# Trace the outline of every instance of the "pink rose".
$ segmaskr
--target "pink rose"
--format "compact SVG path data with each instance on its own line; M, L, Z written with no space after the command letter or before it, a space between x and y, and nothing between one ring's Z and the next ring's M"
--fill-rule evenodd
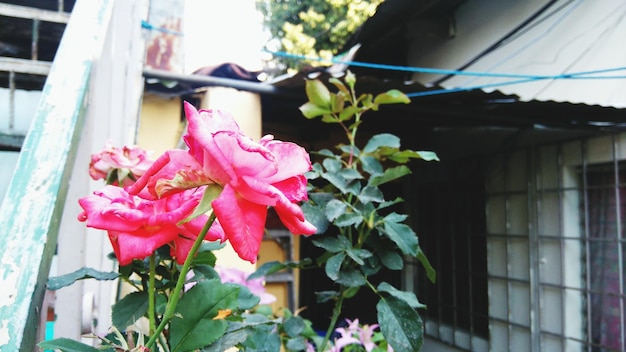
M243 134L233 117L224 111L216 110L198 110L185 101L185 110L188 121L188 132L184 139L189 148L188 153L196 162L178 152L165 154L129 189L129 193L152 198L204 184L216 184L223 187L221 194L211 203L218 221L234 249L242 259L255 263L263 236L269 206L273 206L285 227L294 234L313 234L317 229L306 220L298 202L307 200L305 173L312 168L308 153L297 144L275 140L269 135L264 137L258 143Z
M198 205L204 189L189 190L156 200L148 200L128 194L124 189L112 185L108 185L89 196L79 199L83 212L78 216L79 220L85 222L88 227L106 230L117 258L121 265L128 265L135 259L141 260L152 254L155 250L166 244L171 245L171 254L179 264L183 264L190 250L194 240L208 219L206 215L200 216L190 221L180 222L189 216ZM213 226L205 238L209 240L224 240L223 232L218 224Z
M117 185L121 183L123 187L132 184L138 178L145 173L152 163L152 161L149 157L149 153L139 147L134 146L130 147L125 146L122 148L114 147L111 143L107 143L103 151L92 155L89 167L89 173L92 179L96 180L103 179ZM113 176L111 172L117 172Z

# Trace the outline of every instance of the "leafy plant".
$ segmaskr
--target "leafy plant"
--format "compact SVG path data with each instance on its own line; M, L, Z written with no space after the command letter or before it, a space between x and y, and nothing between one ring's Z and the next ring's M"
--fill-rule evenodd
M417 309L424 308L413 292L401 291L385 281L375 286L368 278L385 268L391 270L403 270L403 257L413 257L421 262L430 280L435 282L435 271L420 248L417 235L405 222L408 216L389 209L404 200L400 198L386 199L380 187L407 175L411 172L405 164L414 159L429 161L438 160L437 154L429 151L400 150L400 139L394 135L386 133L373 135L361 149L356 144L358 127L363 123L363 116L368 110L377 111L382 104L410 103L408 97L398 90L391 90L377 95L367 94L357 95L355 89L356 77L349 71L343 81L333 77L328 81L338 90L335 94L320 80L307 80L306 87L308 101L299 108L307 119L320 118L322 122L339 125L345 133L348 143L338 145L336 153L326 148L311 154L319 156L307 176L309 199L302 207L308 220L318 228L318 234L311 237L313 244L325 251L314 263L323 268L327 277L335 283L336 290L323 292L318 295L319 302L334 301L332 317L323 341L317 347L317 351L324 351L339 318L344 301L353 297L363 287L371 290L380 298L376 307L378 320L382 333L395 351L416 351L421 348L423 336L423 325ZM257 275L265 275L285 268L275 263L267 263L257 271Z

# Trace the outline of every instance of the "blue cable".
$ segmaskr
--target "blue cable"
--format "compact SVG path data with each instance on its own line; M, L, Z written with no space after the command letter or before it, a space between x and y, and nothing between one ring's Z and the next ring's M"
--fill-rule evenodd
M150 23L144 20L142 20L141 26L145 29L152 30L168 34L172 34L178 36L183 36L185 35L181 32L169 30L170 29L160 27L156 27Z
M517 80L467 87L463 87L412 93L406 95L410 97L415 97L440 94L494 87L505 85L524 83L538 80L553 79L625 79L626 75L613 75L603 76L598 74L626 70L626 66L620 67L555 75L533 75L483 72L464 71L418 67L412 67L369 63L353 61L346 61L336 58L328 59L324 59L291 54L283 52L273 52L265 50L271 54L277 56L307 61L328 62L353 66L396 71L427 73L451 75L460 75L484 77L511 78L517 78Z

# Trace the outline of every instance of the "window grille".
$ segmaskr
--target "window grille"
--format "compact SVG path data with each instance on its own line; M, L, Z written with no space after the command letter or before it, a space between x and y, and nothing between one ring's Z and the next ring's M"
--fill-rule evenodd
M625 238L626 232L622 223L626 215L626 134L602 136L557 144L535 146L494 155L484 169L473 177L461 177L467 165L425 181L423 187L418 185L412 200L417 216L416 225L421 245L437 271L438 282L433 286L423 276L420 264L409 263L405 282L429 308L422 315L425 321L426 336L466 351L571 351L605 352L626 350Z

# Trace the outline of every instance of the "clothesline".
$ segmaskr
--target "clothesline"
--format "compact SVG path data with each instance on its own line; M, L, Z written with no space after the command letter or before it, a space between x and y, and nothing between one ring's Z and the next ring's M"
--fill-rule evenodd
M412 93L408 93L407 96L412 97L450 93L454 92L497 87L507 85L525 83L540 80L575 79L626 79L626 75L604 75L607 73L621 71L626 71L626 67L619 67L596 70L553 75L542 75L503 73L469 71L416 67L402 66L370 63L346 60L344 60L340 57L328 59L291 54L283 52L279 52L265 51L271 54L277 56L305 61L329 62L329 63L385 70L450 75L467 76L501 78L516 78L513 80L488 84L464 87L459 87Z

